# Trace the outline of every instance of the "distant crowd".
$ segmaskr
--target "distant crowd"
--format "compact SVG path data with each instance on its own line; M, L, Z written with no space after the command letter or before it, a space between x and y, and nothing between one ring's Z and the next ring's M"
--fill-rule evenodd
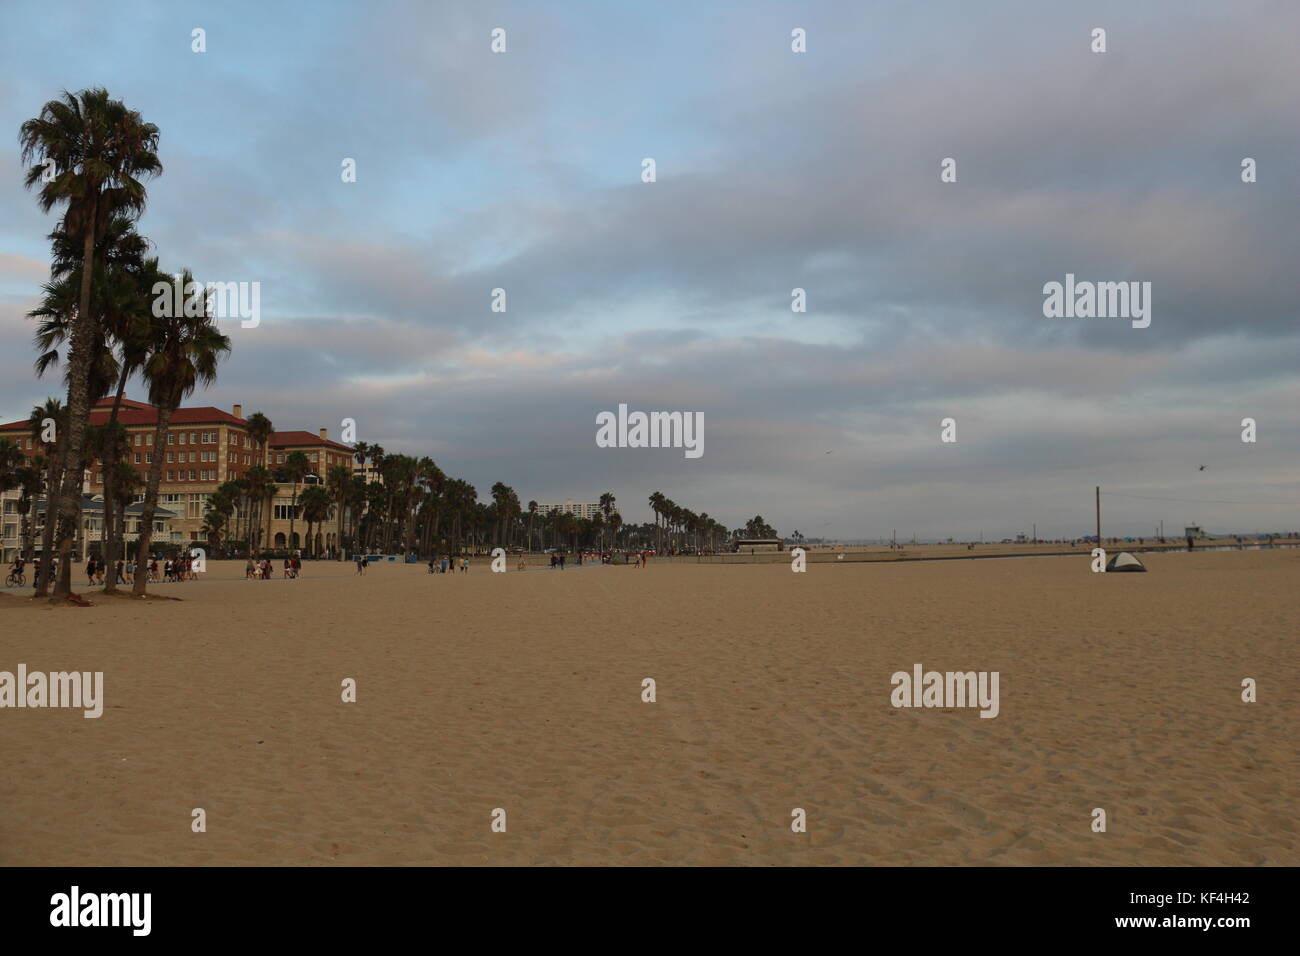
M246 560L245 578L255 580L270 580L274 575L274 564L269 558L254 560L251 556ZM301 575L301 558L297 556L283 558L283 579L298 579Z

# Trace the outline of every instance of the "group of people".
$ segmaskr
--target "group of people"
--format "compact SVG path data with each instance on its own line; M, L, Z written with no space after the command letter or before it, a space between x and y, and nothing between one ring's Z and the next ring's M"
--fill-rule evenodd
M147 581L151 583L158 582L161 569L163 582L178 582L198 579L193 560L187 556L168 557L163 559L160 566L158 555L152 555L146 567ZM104 585L106 576L110 573L110 563L101 556L92 554L87 559L84 567L88 587ZM139 564L135 558L117 560L111 563L111 571L116 585L133 585ZM47 562L44 558L36 558L33 562L33 587L39 588L47 567L53 576L57 576L59 564L56 557ZM19 554L10 567L10 573L20 579L24 577L26 559Z
M468 573L470 566L470 558L466 555L460 557L459 563L456 556L444 555L440 558L436 556L430 558L428 565L428 573L455 573L459 564L460 573Z
M250 556L246 560L245 579L268 580L274 576L274 565L268 557L255 560ZM288 579L295 579L301 576L301 558L296 556L286 556L283 560L283 578Z

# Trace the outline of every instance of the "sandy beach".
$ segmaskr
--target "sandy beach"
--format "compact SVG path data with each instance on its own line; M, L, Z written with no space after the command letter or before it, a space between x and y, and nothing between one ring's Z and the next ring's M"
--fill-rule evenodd
M1147 555L1148 575L1090 574L1086 557L921 563L814 565L803 575L781 565L593 567L490 574L481 559L468 575L429 576L421 566L379 565L359 579L348 564L308 563L302 581L244 582L241 562L212 562L203 581L151 588L182 601L97 600L95 608L35 606L12 590L0 596L0 669L104 671L105 710L98 720L69 709L0 710L0 865L522 864L959 865L1298 865L1300 857L1293 809L1300 795L1294 603L1300 551ZM1000 714L985 720L973 709L896 709L889 704L892 672L928 669L1000 672ZM1241 702L1241 680L1258 681L1258 703ZM792 809L807 811L807 833L791 832ZM191 833L191 810L206 810L207 832ZM1107 810L1107 833L1091 832L1092 810ZM357 680L357 702L341 701L343 679ZM493 809L506 810L506 833L491 832ZM656 702L641 701L644 677L656 681Z

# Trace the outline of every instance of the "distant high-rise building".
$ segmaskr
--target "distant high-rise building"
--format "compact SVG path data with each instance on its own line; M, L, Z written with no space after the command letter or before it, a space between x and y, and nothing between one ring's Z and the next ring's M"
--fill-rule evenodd
M572 514L581 518L592 518L602 513L599 503L588 503L576 502L572 499L566 499L564 503L538 503L538 513L544 515L555 509L561 513Z

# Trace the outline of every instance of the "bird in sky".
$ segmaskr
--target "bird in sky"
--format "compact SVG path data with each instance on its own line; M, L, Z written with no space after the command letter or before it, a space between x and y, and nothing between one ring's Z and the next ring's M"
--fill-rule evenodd
M1206 466L1205 465L1201 465L1198 470L1203 472L1206 468Z

